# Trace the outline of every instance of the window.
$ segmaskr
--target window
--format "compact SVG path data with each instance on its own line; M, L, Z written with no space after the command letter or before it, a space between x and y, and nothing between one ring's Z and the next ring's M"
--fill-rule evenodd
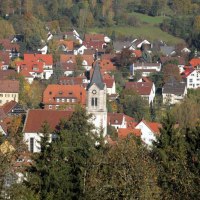
M189 79L189 82L193 82L193 79Z
M52 109L52 105L49 105L49 109Z
M97 98L92 98L91 101L91 105L93 106L97 106Z
M67 99L67 102L70 102L70 99Z
M32 152L33 154L34 150L34 138L30 138L30 152Z
M65 102L65 99L62 99L62 102Z
M3 97L3 94L0 94L0 97Z
M59 102L60 102L60 99L58 97L56 101Z

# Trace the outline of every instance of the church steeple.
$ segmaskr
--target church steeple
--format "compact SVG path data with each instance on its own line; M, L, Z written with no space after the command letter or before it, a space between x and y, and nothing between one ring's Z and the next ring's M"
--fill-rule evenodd
M100 90L102 90L104 89L104 85L102 77L100 70L99 64L97 60L95 63L94 70L91 80L88 86L88 90L94 83Z

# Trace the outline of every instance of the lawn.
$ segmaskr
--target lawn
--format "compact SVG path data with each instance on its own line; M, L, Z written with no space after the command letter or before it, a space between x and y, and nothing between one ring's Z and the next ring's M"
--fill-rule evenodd
M137 17L140 20L141 24L139 27L127 26L129 25L123 26L115 26L103 28L92 28L88 30L89 32L94 33L104 33L108 35L111 35L114 30L117 37L123 36L127 36L127 37L131 36L133 38L139 38L146 39L152 41L156 40L160 40L164 41L169 44L175 44L183 42L183 40L179 38L173 36L161 30L159 26L165 17L163 16L154 17L143 14L137 13L133 12L135 13L131 13L128 15L133 15Z

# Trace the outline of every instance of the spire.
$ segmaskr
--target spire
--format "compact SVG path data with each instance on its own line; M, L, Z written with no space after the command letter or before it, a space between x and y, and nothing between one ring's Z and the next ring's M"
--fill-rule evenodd
M95 63L94 70L91 80L88 86L88 90L93 84L98 85L96 86L100 88L99 89L103 90L104 89L104 85L100 70L99 64L98 63L98 59Z

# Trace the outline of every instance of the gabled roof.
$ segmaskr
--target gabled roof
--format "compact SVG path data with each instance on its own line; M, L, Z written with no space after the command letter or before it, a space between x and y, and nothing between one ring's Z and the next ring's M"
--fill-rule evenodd
M182 75L182 78L187 78L191 73L195 71L196 70L192 67L188 67L190 68L186 68L184 72L180 75Z
M12 76L14 76L18 73L14 70L0 70L0 80L5 79L7 79Z
M192 65L194 67L198 66L199 64L200 66L200 58L194 58L189 61L190 65Z
M82 104L80 105L85 105L86 103L86 92L84 88L82 86L78 85L58 85L54 84L56 85L48 85L43 94L43 103L46 104L65 104L61 102L57 103L55 98L73 98L77 99L76 105L78 103Z
M116 66L114 66L112 62L110 60L104 59L102 60L100 60L99 63L101 70L105 71L106 72L111 71L115 71L116 70Z
M93 41L103 41L104 43L104 39L105 35L103 34L85 34L84 42L85 40L86 42Z
M61 69L64 71L75 71L75 70L77 67L76 63L61 63Z
M140 95L150 95L153 85L153 83L151 82L126 82L125 87L125 89L132 89L138 93Z
M123 121L124 117L124 114L122 113L108 113L108 115L107 120L109 125L121 125Z
M128 136L132 134L138 137L141 136L141 130L140 129L130 128L119 128L118 131L118 138L121 139L127 138Z
M36 61L44 62L46 66L47 65L53 65L53 58L51 54L24 54L24 61L34 61L38 62Z
M143 119L143 120L140 121L136 126L140 124L141 122L145 124L154 134L159 134L160 132L160 128L163 126L159 123L155 122L147 122L147 121Z
M184 94L186 86L186 83L184 82L178 82L174 77L170 77L170 79L164 84L163 89L163 93L166 94L182 95Z
M6 115L7 114L17 105L17 102L16 102L12 100L12 101L6 103L1 107Z
M161 63L164 64L166 62L170 61L174 61L174 60L178 62L179 65L185 65L185 59L182 57L160 57Z
M18 93L19 91L19 81L15 80L0 80L0 92L3 93Z
M72 111L68 111L50 110L45 110L39 109L37 110L29 110L27 114L26 119L24 126L23 132L26 133L37 133L41 131L41 127L42 125L45 121L49 124L52 131L54 131L62 118L67 120L71 117L72 113Z
M19 51L20 46L19 45L15 43L10 43L12 42L8 39L0 39L0 43L4 48L6 51L15 51L15 49L18 53Z
M100 68L98 62L95 62L94 71L90 82L88 86L88 90L94 83L100 90L103 90L105 85L103 82L102 76L100 70Z

